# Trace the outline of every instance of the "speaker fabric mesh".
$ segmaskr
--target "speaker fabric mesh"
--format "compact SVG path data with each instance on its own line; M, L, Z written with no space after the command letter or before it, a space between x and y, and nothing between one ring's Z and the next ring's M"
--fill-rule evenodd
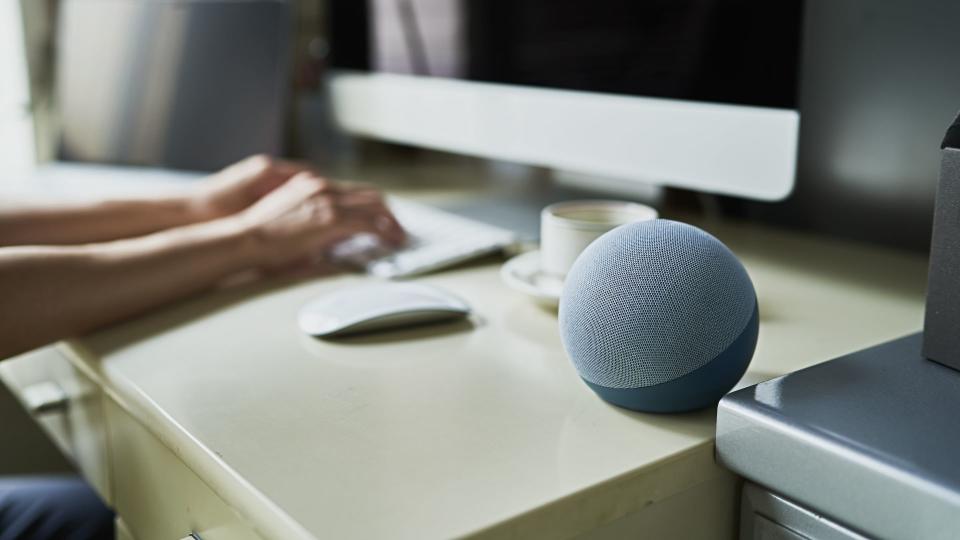
M676 379L705 365L724 351L743 333L756 308L755 291L746 270L732 252L717 239L696 227L668 220L652 220L622 226L607 233L592 243L579 257L566 278L559 313L561 335L566 349L582 377L591 383L611 388L636 388L652 386Z

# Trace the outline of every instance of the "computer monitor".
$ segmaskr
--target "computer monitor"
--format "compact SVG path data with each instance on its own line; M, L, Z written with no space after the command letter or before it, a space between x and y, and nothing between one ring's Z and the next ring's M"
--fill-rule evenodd
M766 200L786 198L794 184L799 123L796 100L803 0L592 0L331 0L329 5L332 101L336 118L349 133L406 144L605 177Z

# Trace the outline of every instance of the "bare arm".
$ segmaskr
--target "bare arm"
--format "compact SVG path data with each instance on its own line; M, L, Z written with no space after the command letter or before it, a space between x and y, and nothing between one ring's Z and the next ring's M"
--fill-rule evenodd
M24 205L20 204L0 208L0 246L22 245L79 244L90 242L105 241L147 234L164 229L203 221L193 212L186 196L167 197L141 200L119 200L85 203L57 203Z
M107 241L144 235L167 229L206 221L230 215L245 209L294 175L304 171L304 167L293 163L273 160L264 156L254 156L209 177L178 194L160 197L72 203L22 204L0 207L0 246L25 245L67 245Z
M375 233L390 243L402 242L402 232L376 194L353 191L330 191L323 180L301 174L244 211L233 216L165 231L139 238L78 246L32 246L0 248L0 355L1 359L65 337L78 335L213 287L228 277L247 270L273 270L316 258L337 241L359 232Z
M0 294L5 299L0 308L0 359L67 336L77 335L128 317L155 306L211 287L226 276L244 269L251 262L250 247L243 230L234 223L213 222L206 224L168 231L147 237L110 243L63 247L30 246L0 249Z

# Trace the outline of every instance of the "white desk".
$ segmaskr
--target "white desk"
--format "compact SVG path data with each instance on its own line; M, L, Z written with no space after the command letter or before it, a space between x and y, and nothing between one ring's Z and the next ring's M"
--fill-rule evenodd
M597 538L636 537L731 538L735 521L736 479L713 463L714 410L674 416L631 413L604 404L579 380L560 346L555 316L501 285L496 261L422 278L464 296L477 311L469 324L417 329L332 343L304 337L295 326L296 309L315 294L370 279L352 276L212 294L84 338L1 364L0 375L15 391L45 378L57 380L74 399L67 414L41 420L74 455L138 540L180 537L193 529L204 538L437 538L474 535L486 538L571 537L588 533ZM758 382L920 328L926 263L920 256L788 234L765 228L704 224L743 259L759 292L761 324L757 354L742 384Z

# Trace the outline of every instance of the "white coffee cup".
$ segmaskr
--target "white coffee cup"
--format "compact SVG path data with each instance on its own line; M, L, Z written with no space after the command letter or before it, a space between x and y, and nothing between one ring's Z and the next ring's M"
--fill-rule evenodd
M623 201L603 200L581 200L557 203L547 206L541 211L541 269L545 274L563 279L580 253L595 239L618 226L639 221L651 220L658 218L658 212L653 208L642 204Z

